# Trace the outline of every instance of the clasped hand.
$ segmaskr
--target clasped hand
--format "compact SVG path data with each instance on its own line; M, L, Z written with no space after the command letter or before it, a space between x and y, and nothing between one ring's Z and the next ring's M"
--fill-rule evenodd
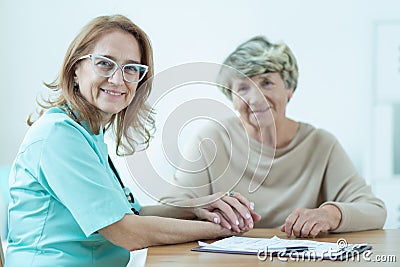
M247 231L254 227L254 222L260 221L261 216L254 211L254 203L249 201L239 193L235 192L230 194L220 192L209 196L201 198L203 202L207 204L194 208L194 213L199 219L206 220L219 224L223 227L239 233Z

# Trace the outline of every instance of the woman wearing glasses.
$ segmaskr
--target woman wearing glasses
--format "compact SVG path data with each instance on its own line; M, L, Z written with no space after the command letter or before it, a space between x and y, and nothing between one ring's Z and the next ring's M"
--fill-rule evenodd
M129 250L136 250L153 245L175 243L226 236L250 229L259 217L251 208L255 207L237 193L228 197L218 193L212 197L183 203L187 208L220 197L216 201L202 207L181 209L161 206L140 207L131 194L123 185L109 157L104 139L104 131L115 129L117 154L132 154L138 141L130 134L143 138L140 142L146 145L149 141L153 124L149 108L145 103L151 88L150 79L153 75L152 50L146 34L126 17L117 15L98 17L85 26L68 48L59 76L53 83L46 85L58 94L55 99L49 99L40 105L44 109L39 119L32 124L21 146L10 175L9 236L5 264L9 266L125 266L129 259ZM227 229L219 225L221 211L232 224ZM182 220L196 217L217 223ZM247 222L239 229L238 218Z

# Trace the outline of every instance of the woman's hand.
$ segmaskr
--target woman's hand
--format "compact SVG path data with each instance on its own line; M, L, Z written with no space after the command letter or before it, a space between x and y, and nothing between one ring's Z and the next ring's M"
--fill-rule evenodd
M286 233L287 237L290 237L292 233L297 237L313 237L317 236L321 232L326 232L334 230L338 227L341 220L341 213L339 209L334 205L328 204L319 208L313 209L298 208L289 215L286 219L284 224L280 227L281 231Z
M194 208L194 213L198 218L219 224L225 228L230 229L236 232L243 232L254 228L254 222L261 220L261 216L254 211L254 204L248 200L239 193L234 192L225 193L222 192L207 196L211 202L200 207ZM203 197L201 201L205 201Z

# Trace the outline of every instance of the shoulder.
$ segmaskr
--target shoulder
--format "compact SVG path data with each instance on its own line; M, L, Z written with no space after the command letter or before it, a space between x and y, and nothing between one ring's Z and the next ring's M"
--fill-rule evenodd
M52 108L47 111L31 126L26 135L22 144L26 146L39 141L55 142L56 143L67 137L69 135L75 135L79 133L84 136L89 135L84 128L67 115L65 112L58 108Z
M204 123L197 132L197 137L201 139L207 138L216 139L214 138L221 139L231 139L233 136L238 134L241 130L244 131L244 129L237 117L231 117L220 120L215 120L211 119Z
M337 142L337 140L335 136L331 133L326 130L320 128L316 128L316 127L310 124L302 122L299 122L299 134L303 136L305 140L306 139L311 139L319 142L323 142L332 144Z
M59 108L51 108L42 115L31 127L31 131L43 137L45 137L54 132L54 130L64 131L68 131L73 128L77 128L78 123L77 123Z

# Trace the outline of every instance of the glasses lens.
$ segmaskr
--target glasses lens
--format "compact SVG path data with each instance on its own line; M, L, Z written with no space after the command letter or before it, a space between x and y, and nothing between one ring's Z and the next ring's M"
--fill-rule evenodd
M126 81L131 82L136 82L141 80L142 79L146 72L146 68L143 66L135 64L128 64L124 66L124 74Z
M93 64L93 68L96 74L97 74L100 76L106 77L110 77L115 71L117 67L116 63L104 57L93 55L92 58Z

